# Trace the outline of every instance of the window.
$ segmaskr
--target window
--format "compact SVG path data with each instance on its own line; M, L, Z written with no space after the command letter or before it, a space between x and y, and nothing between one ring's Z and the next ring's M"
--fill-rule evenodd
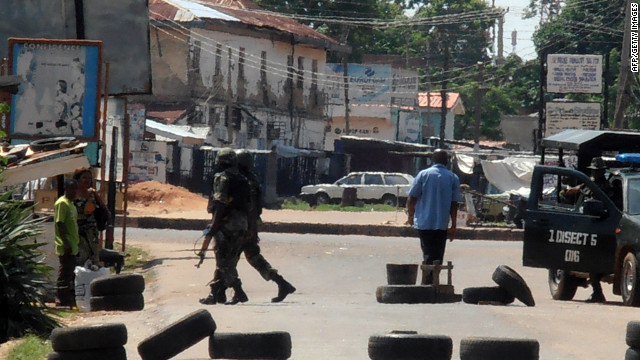
M410 184L408 180L402 176L398 175L385 175L384 177L386 185L405 185Z
M339 182L339 184L350 185L360 185L361 183L361 175L359 174L355 174L357 175L352 175L347 177L343 180Z
M286 126L285 122L278 121L274 121L272 122L268 122L267 125L267 139L270 140L274 140L283 139L285 138L286 130Z
M640 214L640 178L633 178L628 180L627 200L628 212L632 215L636 215Z
M303 89L304 83L304 58L302 57L298 57L298 62L297 81L297 88L299 89Z
M384 185L382 177L380 174L366 174L365 177L365 185Z

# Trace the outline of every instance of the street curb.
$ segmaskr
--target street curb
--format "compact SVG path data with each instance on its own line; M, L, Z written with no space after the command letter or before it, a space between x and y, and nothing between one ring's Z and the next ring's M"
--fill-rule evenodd
M356 235L390 237L418 237L417 231L409 226L377 225L333 224L299 223L265 222L259 226L259 232L277 233L319 234L334 235ZM173 219L150 217L127 217L127 227L151 229L198 230L203 230L210 222L210 220L196 219ZM510 228L480 228L458 227L456 231L456 239L483 240L510 241L522 241L523 230ZM116 218L116 226L122 226L124 219L120 216Z

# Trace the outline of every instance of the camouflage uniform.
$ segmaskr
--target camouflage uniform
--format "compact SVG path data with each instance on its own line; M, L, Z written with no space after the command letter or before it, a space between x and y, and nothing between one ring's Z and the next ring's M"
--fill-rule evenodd
M211 226L213 232L214 248L216 266L213 279L210 283L211 291L209 298L201 299L202 304L214 304L224 298L224 290L228 287L232 287L236 293L230 304L247 301L246 295L242 290L236 267L238 254L240 253L241 242L247 237L247 213L249 205L249 189L247 179L240 174L236 166L238 162L232 149L223 149L218 154L215 165L224 165L224 170L215 174L212 189L212 202L213 220Z
M263 278L267 281L271 280L277 283L279 288L279 292L277 297L272 298L272 302L280 302L289 294L297 290L281 276L260 253L259 239L258 234L258 221L263 207L261 187L256 175L252 170L253 166L253 160L250 153L245 150L237 150L238 167L242 175L247 179L249 187L248 231L247 235L243 240L241 246L241 250L235 260L237 264L241 252L244 252L247 262L258 271Z

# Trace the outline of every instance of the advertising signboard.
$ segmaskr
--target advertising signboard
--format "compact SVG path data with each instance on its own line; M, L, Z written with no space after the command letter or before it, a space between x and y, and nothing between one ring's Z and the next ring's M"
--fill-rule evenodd
M10 120L7 133L13 138L40 138L66 136L73 136L80 139L93 140L97 138L98 105L101 76L102 46L101 41L71 40L53 40L10 38L9 42L10 50L10 67L13 75L21 77L18 93L12 96Z
M558 54L549 54L547 57L547 92L554 93L602 93L602 55L580 55Z
M573 102L569 103L563 102L548 102L546 105L546 119L545 136L547 137L558 133L564 130L570 129L600 130L601 111L600 104L592 102L588 103Z

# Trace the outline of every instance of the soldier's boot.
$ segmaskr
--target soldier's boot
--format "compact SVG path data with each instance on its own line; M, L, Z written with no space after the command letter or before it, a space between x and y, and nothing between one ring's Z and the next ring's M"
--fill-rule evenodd
M225 303L226 299L226 295L224 293L225 288L223 282L217 282L210 285L211 290L209 295L205 298L200 298L199 302L204 305L214 305L217 303ZM220 293L222 293L223 301L220 294Z
M275 303L283 301L286 297L286 296L295 292L296 288L282 277L281 275L275 274L272 279L278 286L278 295L270 300Z
M230 300L225 303L225 305L234 305L240 302L244 303L248 301L248 297L244 291L241 286L241 281L238 279L237 281L232 287L234 291L234 295L233 296Z

